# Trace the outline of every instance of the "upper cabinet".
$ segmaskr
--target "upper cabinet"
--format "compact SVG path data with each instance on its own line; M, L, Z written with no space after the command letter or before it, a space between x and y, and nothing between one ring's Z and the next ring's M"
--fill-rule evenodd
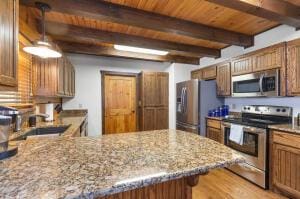
M34 96L51 97L73 97L75 94L75 72L74 68L68 60L68 59L64 57L56 59L44 59L34 56L33 59L33 75L32 88Z
M231 63L231 72L233 76L236 75L240 75L250 73L252 72L253 62L252 56L239 56L241 57L234 58Z
M300 39L299 39L287 43L287 93L289 96L293 96L300 95Z
M208 80L215 79L217 74L217 69L215 65L214 65L212 66L211 66L199 69L191 72L191 78L194 79Z
M219 64L217 67L217 76L216 80L217 84L217 95L220 96L231 96L231 67L230 62L226 62Z
M4 86L17 87L17 63L18 41L18 7L19 3L18 0L1 0L0 3L0 45L1 43L0 52L0 85Z

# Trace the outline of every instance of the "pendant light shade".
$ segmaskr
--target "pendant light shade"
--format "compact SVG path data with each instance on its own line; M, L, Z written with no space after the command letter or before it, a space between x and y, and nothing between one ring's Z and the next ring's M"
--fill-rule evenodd
M62 54L54 48L53 47L50 43L46 41L45 32L45 12L50 10L50 6L46 4L38 2L37 1L36 6L41 10L42 16L42 35L41 40L34 42L34 44L29 46L26 46L22 49L26 52L30 54L38 56L42 58L58 58L62 56Z

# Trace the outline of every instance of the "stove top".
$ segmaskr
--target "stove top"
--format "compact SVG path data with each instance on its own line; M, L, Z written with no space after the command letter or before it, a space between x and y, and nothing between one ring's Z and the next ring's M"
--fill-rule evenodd
M243 125L247 126L251 126L261 128L268 128L269 125L281 124L285 124L292 123L292 108L288 107L273 106L259 105L254 105L250 106L244 106L242 110L242 116L240 117L227 118L223 120L223 121L231 123Z

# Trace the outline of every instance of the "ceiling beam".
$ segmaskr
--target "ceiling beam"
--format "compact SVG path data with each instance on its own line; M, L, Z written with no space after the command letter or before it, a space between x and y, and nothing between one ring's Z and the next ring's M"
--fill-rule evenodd
M214 27L189 21L141 10L98 0L89 0L88 2L85 0L38 0L51 5L53 11L99 20L128 25L148 29L190 37L198 39L202 39L233 45L248 47L253 45L253 36ZM35 0L20 0L23 5L34 7Z
M205 0L225 7L233 9L253 15L264 18L269 20L278 22L282 24L286 24L300 29L300 7L290 3L283 0Z
M120 33L98 30L99 29L88 28L77 26L53 22L46 22L46 31L53 39L58 38L61 40L71 40L89 42L100 42L105 43L125 45L138 47L169 51L171 53L184 55L191 56L204 57L202 56L211 57L220 57L220 50L216 49L199 46L190 45L179 43L170 42L162 40L159 40L136 36Z
M62 49L62 51L69 53L74 53L85 54L101 56L117 57L124 58L135 59L152 61L165 62L174 62L179 63L192 64L199 65L199 58L174 55L170 55L170 54L163 56L146 54L122 51L115 50L113 47L106 46L102 46L90 44L84 44L71 42L61 41L55 40L56 44Z

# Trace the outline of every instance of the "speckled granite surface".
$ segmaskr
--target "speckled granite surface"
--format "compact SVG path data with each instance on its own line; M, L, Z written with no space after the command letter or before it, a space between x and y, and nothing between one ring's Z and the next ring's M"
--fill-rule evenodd
M169 130L162 130L160 131L154 131L134 133L110 135L106 135L98 138L84 137L57 137L53 139L45 138L28 140L22 143L20 146L18 155L9 159L4 161L0 161L0 193L2 198L94 198L98 196L102 196L137 188L151 184L191 175L204 173L213 168L224 167L228 165L244 161L242 157L236 152L227 147L209 139L194 134L181 131Z
M272 129L283 131L295 134L298 134L300 137L300 126L292 124L283 124L279 125L270 125L269 128Z
M80 127L80 126L83 122L85 120L86 116L76 116L72 117L68 116L69 117L61 117L52 122L38 122L36 126L37 127L30 127L22 129L21 131L12 133L9 137L9 140L12 140L26 133L31 130L36 128L51 127L56 127L69 126L69 128L61 135L66 137L71 136L73 136Z

